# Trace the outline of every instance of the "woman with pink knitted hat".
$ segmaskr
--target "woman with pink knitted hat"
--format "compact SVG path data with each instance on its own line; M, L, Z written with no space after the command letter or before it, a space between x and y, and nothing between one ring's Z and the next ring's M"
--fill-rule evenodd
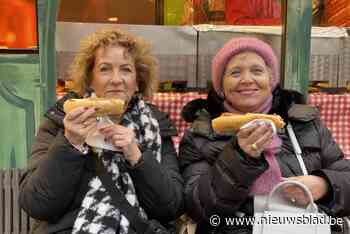
M192 101L185 106L182 113L185 120L192 123L192 127L186 132L181 142L179 152L180 166L185 182L185 196L187 212L191 218L197 222L197 234L210 233L224 234L241 233L251 233L253 227L247 224L226 226L224 222L220 224L213 222L212 218L220 218L242 216L248 217L254 215L254 196L268 194L276 184L287 179L300 181L309 189L316 203L332 216L343 216L350 215L350 200L345 198L350 196L350 160L345 160L341 150L332 137L330 132L321 122L316 108L305 105L303 96L296 91L286 90L279 87L279 63L273 50L267 43L255 38L244 37L232 39L223 46L214 57L212 63L212 88L209 92L207 100L200 99ZM302 156L306 169L299 163L294 151L292 143L286 129L281 129L276 132L270 124L252 124L233 134L219 134L212 130L211 123L212 119L222 114L224 111L238 114L253 113L279 114L292 127L302 150ZM306 205L309 201L297 187L289 186L282 190L285 198L299 205Z

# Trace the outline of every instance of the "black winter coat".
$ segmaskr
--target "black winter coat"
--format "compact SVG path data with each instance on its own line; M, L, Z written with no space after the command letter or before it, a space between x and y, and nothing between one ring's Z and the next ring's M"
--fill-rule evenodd
M20 183L19 204L32 218L47 221L44 228L44 221L39 229L47 229L47 233L70 233L83 199L88 189L88 184L92 177L96 176L96 158L92 155L83 155L68 143L63 134L63 120L64 114L62 106L65 99L72 98L73 94L68 94L46 113L47 118L41 125L32 148L32 156L29 161L28 168ZM170 136L176 135L176 130L170 122L167 116L151 106L155 118L159 121L160 131L162 139L162 160L160 165L148 151L142 152L143 163L134 168L129 167L129 173L132 178L140 204L144 209L150 219L155 219L167 227L173 227L168 223L174 220L183 208L183 180L180 174L176 153Z
M215 228L209 224L209 218L214 214L223 217L235 217L236 213L244 214L249 217L254 214L253 198L249 194L249 190L254 181L268 168L268 164L264 157L253 159L244 155L243 151L238 148L235 136L221 135L214 133L211 127L211 119L219 115L222 111L218 98L210 94L208 96L208 100L196 100L186 106L183 111L183 116L188 120L194 120L191 128L185 134L180 144L179 156L180 160L180 166L185 182L185 201L187 213L198 223L196 233L200 234L213 233L250 233L252 226L229 226L221 225ZM325 177L330 186L330 192L317 203L330 215L335 216L345 216L350 214L350 164L350 160L343 159L343 153L333 139L329 130L322 125L316 108L305 105L296 105L292 104L303 102L301 95L293 91L288 91L277 88L274 94L273 105L271 113L276 113L282 116L286 123L290 120L303 152L303 158L309 174ZM286 131L282 130L278 134L282 141L282 149L276 156L283 177L288 177L302 175L301 169L294 153L291 142ZM212 116L207 112L211 110Z

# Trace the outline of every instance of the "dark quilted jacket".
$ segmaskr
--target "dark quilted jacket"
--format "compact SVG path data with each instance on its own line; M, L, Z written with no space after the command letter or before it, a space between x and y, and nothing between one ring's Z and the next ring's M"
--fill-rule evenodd
M263 157L259 159L253 159L246 157L242 151L237 148L235 136L216 135L210 125L211 118L219 115L222 110L217 97L209 94L207 100L197 100L187 105L182 112L186 119L194 121L191 129L186 132L180 144L180 168L185 181L185 200L187 213L198 223L197 234L216 233L251 233L251 226L233 226L229 227L224 225L214 228L208 223L209 217L215 214L224 217L234 217L238 214L252 216L254 212L253 205L253 199L249 195L249 188L258 176L262 174L268 167L267 161ZM271 113L280 114L286 122L290 121L292 125L303 152L303 158L309 173L327 178L331 189L328 195L317 202L329 215L338 216L350 215L350 160L343 159L343 153L333 139L329 130L322 125L316 108L295 103L303 103L302 97L296 92L283 90L278 88L274 93L273 107ZM283 177L303 175L294 153L291 142L285 130L281 130L279 135L283 142L281 152L276 155ZM207 110L211 110L211 116Z
M46 119L41 125L32 148L32 153L27 170L20 183L19 204L31 217L46 221L40 223L37 233L58 233L63 234L70 233L82 201L88 189L88 184L92 177L96 175L96 158L92 155L83 155L69 144L63 134L63 119L64 115L62 104L66 99L76 97L71 92L46 113ZM171 228L175 225L168 225L183 209L183 180L180 174L176 154L171 137L177 133L167 116L151 106L154 116L159 122L162 141L162 161L160 165L148 151L143 152L144 162L135 168L129 168L129 173L133 180L140 204L144 208L150 219L156 219L164 225Z

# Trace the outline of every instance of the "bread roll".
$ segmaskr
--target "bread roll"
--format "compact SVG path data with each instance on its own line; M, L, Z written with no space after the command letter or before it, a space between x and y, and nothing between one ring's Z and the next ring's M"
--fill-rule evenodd
M274 115L266 114L261 114L249 113L241 115L241 114L224 113L219 117L216 118L212 120L212 126L214 130L215 131L219 133L232 132L239 130L242 126L251 121L257 119L265 119L270 120L274 123L277 128L282 128L286 125L285 124L283 120L279 115L273 114Z
M114 98L85 98L83 99L70 99L65 102L63 108L64 106L64 112L67 113L78 107L93 107L98 108L97 113L96 111L96 116L117 115L121 115L124 111L124 101L120 99Z

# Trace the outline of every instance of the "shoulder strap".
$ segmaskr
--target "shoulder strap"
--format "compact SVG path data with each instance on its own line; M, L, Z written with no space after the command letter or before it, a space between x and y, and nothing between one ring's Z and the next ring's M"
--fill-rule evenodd
M303 175L308 175L308 172L304 163L302 156L302 151L299 144L295 134L292 126L290 122L288 122L287 127L288 134L291 140L295 154L300 166L303 173Z
M116 186L111 177L108 173L106 169L102 166L101 171L98 175L102 183L109 194L111 196L112 204L119 209L122 214L126 216L130 223L130 224L136 232L141 234L146 232L148 228L148 222L139 216L139 214L138 210L134 207L132 207L125 197L119 190ZM135 234L135 232L131 231L129 227L129 234Z

